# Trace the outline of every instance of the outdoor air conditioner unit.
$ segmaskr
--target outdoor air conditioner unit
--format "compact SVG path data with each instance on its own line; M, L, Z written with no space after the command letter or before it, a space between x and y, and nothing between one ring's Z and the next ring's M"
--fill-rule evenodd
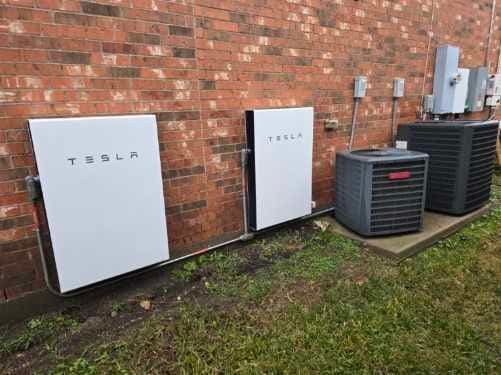
M472 211L486 204L489 200L496 147L496 139L498 132L498 121L434 121L399 125L397 139L399 143L408 149L427 153L430 157L426 208L430 210L459 215Z
M349 152L338 152L336 156L336 219L347 227L364 236L375 236L417 231L421 230L423 223L423 215L427 176L428 156L422 153L395 149L385 149L383 150L361 150Z

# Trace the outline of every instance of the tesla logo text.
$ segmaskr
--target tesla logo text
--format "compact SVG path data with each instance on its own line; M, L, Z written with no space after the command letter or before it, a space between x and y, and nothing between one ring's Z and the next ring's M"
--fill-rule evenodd
M268 136L267 138L269 143L276 142L286 141L290 141L300 139L304 138L303 137L302 133L298 133L296 134L290 133L292 134L286 134L274 136Z
M115 161L129 160L131 159L138 158L139 156L138 152L130 152L126 154L118 154L120 153L111 154L89 155L81 157L73 157L67 158L68 162L73 166L80 164L88 164L103 163Z

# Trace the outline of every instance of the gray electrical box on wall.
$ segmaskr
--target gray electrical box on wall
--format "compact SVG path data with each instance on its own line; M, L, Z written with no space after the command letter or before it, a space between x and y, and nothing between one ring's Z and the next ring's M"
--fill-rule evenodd
M433 109L433 113L438 114L453 113L454 99L458 75L459 61L459 48L451 45L444 45L437 48L433 88L434 104Z
M478 112L483 111L486 93L488 74L488 69L485 67L479 67L470 69L470 73L468 85L468 94L466 104L467 110L471 112Z
M394 84L393 97L396 98L400 98L404 96L405 80L401 78L395 78L394 80Z
M366 96L367 84L367 77L365 76L356 76L354 80L354 98L361 98Z

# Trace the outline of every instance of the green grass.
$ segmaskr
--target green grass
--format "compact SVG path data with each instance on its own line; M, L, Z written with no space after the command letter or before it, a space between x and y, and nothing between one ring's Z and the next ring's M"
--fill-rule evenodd
M9 354L27 350L39 343L54 340L49 340L56 338L54 334L57 333L62 335L70 331L77 329L79 324L76 320L62 315L53 315L55 316L48 317L40 316L42 317L32 319L27 322L24 330L21 334L13 338L6 338L0 337L0 358Z
M173 277L196 290L194 295L155 310L154 314L144 315L140 323L134 324L112 337L102 334L69 355L55 354L48 367L53 374L72 374L241 373L250 374L273 373L411 373L492 374L501 372L501 188L501 178L496 176L492 212L422 253L397 265L371 254L353 242L328 231L312 230L282 230L270 238L259 241L238 252L215 252L180 265ZM48 338L39 336L37 323L23 335L3 346L11 353L35 346ZM115 301L111 306L120 311L123 302Z

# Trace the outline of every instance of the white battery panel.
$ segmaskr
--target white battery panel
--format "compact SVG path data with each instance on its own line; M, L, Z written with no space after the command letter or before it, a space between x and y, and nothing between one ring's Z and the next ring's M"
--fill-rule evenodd
M313 141L313 108L309 107L299 108L267 109L246 111L247 142L251 151L249 173L250 215L250 226L255 230L259 230L310 214L312 209L312 163Z
M61 293L67 292L169 259L168 242L156 120L154 115L124 116L42 119L28 120L39 175Z

